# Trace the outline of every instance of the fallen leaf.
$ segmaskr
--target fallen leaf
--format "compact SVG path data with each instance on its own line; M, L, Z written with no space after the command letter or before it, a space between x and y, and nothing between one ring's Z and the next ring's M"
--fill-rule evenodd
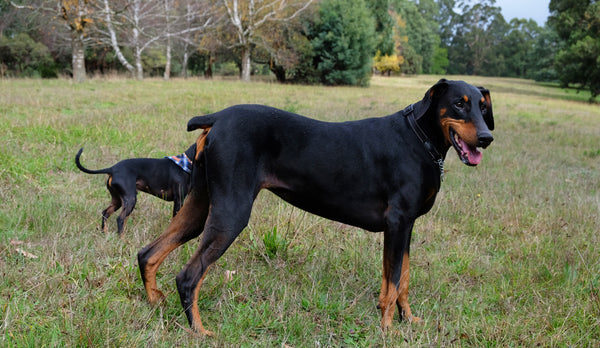
M35 255L24 250L20 248L16 248L15 250L25 257L32 259L36 259L39 257Z

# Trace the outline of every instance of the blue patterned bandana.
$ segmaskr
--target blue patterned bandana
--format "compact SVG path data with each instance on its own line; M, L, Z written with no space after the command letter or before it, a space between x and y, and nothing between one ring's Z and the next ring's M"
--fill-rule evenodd
M185 153L177 156L171 156L165 157L170 159L171 160L183 170L190 175L191 171L192 161L188 158L186 154Z

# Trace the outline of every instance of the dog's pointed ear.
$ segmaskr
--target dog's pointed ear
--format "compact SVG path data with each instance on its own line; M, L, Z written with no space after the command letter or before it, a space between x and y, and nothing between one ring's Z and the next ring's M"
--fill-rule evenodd
M489 130L494 130L494 121L492 108L492 104L489 90L483 87L478 87L478 88L482 94L485 100L487 109L483 116L485 122L488 127Z
M441 79L426 92L424 98L420 101L414 104L415 114L415 118L418 119L422 117L429 109L432 105L435 100L448 88L449 81L445 79Z

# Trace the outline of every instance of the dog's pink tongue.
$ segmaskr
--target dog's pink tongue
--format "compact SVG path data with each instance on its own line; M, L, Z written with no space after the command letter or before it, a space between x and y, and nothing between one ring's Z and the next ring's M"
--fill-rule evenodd
M462 147L463 152L467 157L470 164L475 165L479 164L481 161L482 157L482 153L475 147L471 146L467 144L461 139L460 139Z

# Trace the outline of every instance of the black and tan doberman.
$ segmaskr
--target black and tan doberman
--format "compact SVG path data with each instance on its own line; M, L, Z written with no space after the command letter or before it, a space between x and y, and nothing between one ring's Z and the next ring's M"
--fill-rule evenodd
M75 158L75 163L81 171L90 174L108 174L106 185L111 195L111 203L102 213L101 229L107 233L107 220L114 212L123 207L121 212L117 218L118 234L122 233L127 218L135 207L137 199L137 190L145 192L167 201L174 201L173 216L178 213L190 188L192 161L195 156L196 144L192 144L183 155L160 158L136 158L123 160L108 168L97 170L91 170L84 167L80 162L80 158L83 148L78 151Z
M323 217L372 231L384 231L382 287L378 305L382 313L381 325L383 329L390 327L396 304L402 318L412 322L420 320L412 314L408 300L409 270L409 244L415 219L431 210L442 180L444 159L449 148L453 147L464 164L475 166L482 160L479 148L485 148L494 140L490 132L494 126L489 90L458 81L441 80L427 91L423 99L401 111L388 116L341 123L322 122L266 106L254 105L234 106L210 115L194 117L188 122L188 130L204 129L197 141L197 151L190 193L182 209L160 237L137 253L141 275L150 303L157 303L164 295L157 289L156 274L158 267L173 249L202 234L202 240L198 249L175 279L182 305L192 328L202 334L211 334L203 328L197 303L198 293L207 270L227 249L248 223L254 199L261 189L267 189L295 206Z

